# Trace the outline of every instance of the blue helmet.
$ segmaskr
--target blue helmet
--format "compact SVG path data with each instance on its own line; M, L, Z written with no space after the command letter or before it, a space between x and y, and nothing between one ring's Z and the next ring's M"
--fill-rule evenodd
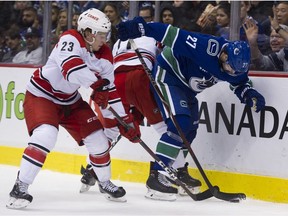
M243 41L232 41L234 42L229 42L227 46L225 48L225 52L227 53L228 57L227 62L235 72L234 75L239 75L248 72L249 67L250 63L250 48L247 42Z

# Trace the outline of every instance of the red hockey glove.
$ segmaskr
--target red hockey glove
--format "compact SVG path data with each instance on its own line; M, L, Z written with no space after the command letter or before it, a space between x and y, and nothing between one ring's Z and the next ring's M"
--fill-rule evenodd
M109 92L108 86L110 82L106 79L100 79L94 83L90 86L93 90L92 94L90 96L92 100L102 108L104 109L105 108L108 106L108 102Z
M130 126L129 129L128 129L123 126L119 124L118 127L121 135L122 135L128 139L130 141L134 143L137 143L141 140L139 139L141 135L139 125L136 121L133 120L133 116L130 114L126 115L128 116L123 117L123 120Z

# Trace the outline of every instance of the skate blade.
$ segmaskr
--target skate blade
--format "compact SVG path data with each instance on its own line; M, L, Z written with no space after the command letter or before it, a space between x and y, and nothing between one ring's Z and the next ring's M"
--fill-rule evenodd
M8 204L6 204L6 207L10 209L21 209L27 207L31 202L25 199L16 199L18 198L11 197L8 202Z
M115 202L127 202L127 198L126 200L125 196L117 198L113 197L110 195L106 193L105 192L104 196L107 200Z
M187 186L188 190L193 194L197 194L200 193L200 186L198 187L191 187ZM178 190L178 194L182 196L188 196L187 192L181 187L179 187Z
M88 191L89 191L89 190L91 186L90 186L86 184L82 184L82 185L80 189L80 193L84 193Z
M145 196L146 198L155 200L168 201L175 201L177 199L176 194L166 193L164 193L150 189L148 189L148 191Z

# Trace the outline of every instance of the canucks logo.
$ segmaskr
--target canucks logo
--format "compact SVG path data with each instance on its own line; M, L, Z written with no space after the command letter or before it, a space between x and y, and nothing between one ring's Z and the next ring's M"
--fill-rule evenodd
M216 56L219 52L219 44L217 40L213 39L209 39L208 43L207 50L206 50L208 55L212 56Z
M207 88L208 88L214 85L218 82L218 79L212 76L211 75L210 79L206 80L203 76L203 78L195 77L191 77L189 81L189 85L193 91L197 92L198 93L199 93L206 89Z

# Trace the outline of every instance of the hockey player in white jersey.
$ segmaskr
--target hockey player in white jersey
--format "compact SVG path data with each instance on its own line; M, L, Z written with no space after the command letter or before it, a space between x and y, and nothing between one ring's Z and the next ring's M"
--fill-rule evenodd
M109 105L128 123L133 125L133 120L131 116L126 114L120 98L117 98L114 82L113 60L111 51L105 44L111 28L111 23L104 13L96 9L89 9L81 14L78 20L78 29L65 31L55 46L47 62L43 67L36 70L32 76L28 84L24 104L24 113L27 127L30 137L28 145L23 154L20 167L16 181L10 195L10 200L6 206L9 208L23 208L30 204L33 198L28 192L28 186L32 184L36 176L42 167L48 154L54 148L57 138L59 125L65 128L80 146L85 145L88 151L90 163L99 180L98 184L101 192L109 198L118 201L125 201L125 190L121 187L116 186L110 181L111 171L109 148L110 143L103 131L103 127L88 103L83 100L78 90L81 87L92 88L91 99L101 107L104 108L108 105L110 99L114 101ZM129 139L133 139L140 136L138 128L125 131L122 126L118 126L121 134ZM108 98L109 91L113 92L114 98ZM111 112L107 117L114 118Z
M114 44L113 51L115 80L115 84L127 113L131 109L135 119L139 119L139 125L142 121L145 116L149 125L150 125L161 135L167 131L167 127L163 120L162 116L150 87L150 81L140 61L128 40L124 41L119 40ZM177 196L176 197L177 192L181 195L186 195L180 186L178 191L177 190L165 176L156 170L152 169L155 163L151 162L149 179L148 177L146 184L148 191L145 196L150 199L163 200L176 200ZM185 149L181 149L181 153L174 164L173 168L177 171L177 177L190 189L192 193L198 193L202 182L191 177L188 172L188 163L185 163L184 154L185 156ZM158 49L156 45L158 43L152 38L143 36L134 40L149 69L151 70L154 64ZM96 185L97 177L93 171L92 166L88 164L85 169L81 169L82 176L81 181L83 184L80 190L81 193L88 191L91 186ZM109 137L114 140L118 135L117 131L113 136L111 132ZM98 114L99 110L95 109Z

